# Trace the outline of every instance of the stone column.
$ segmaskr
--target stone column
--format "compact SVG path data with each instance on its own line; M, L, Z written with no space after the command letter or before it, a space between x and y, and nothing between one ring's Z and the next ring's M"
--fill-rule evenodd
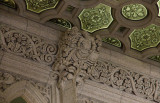
M58 52L57 59L53 66L53 71L54 71L52 76L54 76L57 80L57 87L59 88L61 99L61 103L76 103L76 89L77 85L82 85L83 83L84 78L87 78L87 70L95 65L97 61L97 59L99 55L99 49L101 45L101 40L99 37L95 37L95 38L91 36L86 32L81 32L75 27L71 28L73 29L67 31L62 37L62 38L59 43L59 48Z

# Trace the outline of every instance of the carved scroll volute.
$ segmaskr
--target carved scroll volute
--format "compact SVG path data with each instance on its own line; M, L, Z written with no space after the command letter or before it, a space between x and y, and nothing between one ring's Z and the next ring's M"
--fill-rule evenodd
M61 100L63 100L62 103L71 103L71 101L67 102L64 100L66 99L65 94L69 93L75 98L71 98L72 102L73 103L75 103L76 99L76 86L82 84L85 77L87 77L87 69L94 66L97 62L98 57L101 44L101 40L100 37L95 37L89 36L91 35L86 32L80 32L77 27L73 27L72 29L67 31L61 39L58 46L59 50L58 49L57 59L53 66L53 70L52 77L53 77L58 80L58 84L57 84L62 93L62 95L64 95ZM64 90L67 88L67 91ZM69 89L70 88L71 88L73 89Z

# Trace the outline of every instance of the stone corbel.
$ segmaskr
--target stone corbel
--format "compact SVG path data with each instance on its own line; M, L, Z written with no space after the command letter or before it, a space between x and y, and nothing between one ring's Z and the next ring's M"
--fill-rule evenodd
M80 32L77 27L73 27L72 29L67 31L58 44L59 48L56 61L52 67L53 69L52 77L53 77L58 80L57 82L57 86L59 89L61 97L61 103L76 103L76 89L77 85L81 85L83 84L83 80L87 77L87 74L88 68L93 68L97 61L99 55L99 51L101 44L101 40L99 37L95 37L89 36L91 35L86 32Z

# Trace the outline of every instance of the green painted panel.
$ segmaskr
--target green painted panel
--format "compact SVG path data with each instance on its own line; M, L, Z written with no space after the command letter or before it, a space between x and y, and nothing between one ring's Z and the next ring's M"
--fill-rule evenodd
M157 62L160 62L160 55L156 56L152 56L148 58Z
M11 103L28 103L21 97L19 97L15 99L10 102Z
M0 4L2 4L12 8L16 8L16 4L15 4L14 0L0 0Z
M60 18L56 18L52 19L49 21L60 26L71 29L72 28L72 24L68 21Z
M130 5L125 5L122 9L122 15L126 18L130 20L140 20L146 17L147 15L147 9L145 8L146 7L141 4L128 4Z
M111 7L107 6L108 5L102 4L100 2L100 4L93 8L85 9L80 13L79 18L81 22L81 27L82 29L91 33L97 30L104 29L104 28L108 28L111 23L112 23L113 19L112 15L111 14Z
M158 16L160 16L160 0L157 2L157 3L159 10Z
M155 47L160 43L160 26L158 26L154 24L151 25L145 28L140 29L136 29L131 33L129 37L131 41L131 48L134 49L139 50L137 51L142 51L148 48Z
M119 39L109 37L107 38L102 39L103 42L110 44L117 47L122 47L122 45L121 41L117 40Z
M55 8L57 5L59 1L60 0L26 0L27 10L29 10L36 13L39 13L48 9Z

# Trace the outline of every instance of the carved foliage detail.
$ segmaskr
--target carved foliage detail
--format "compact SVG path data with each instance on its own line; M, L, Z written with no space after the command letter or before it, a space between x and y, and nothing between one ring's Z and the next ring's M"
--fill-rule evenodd
M54 65L53 64L53 68L56 73L60 73L59 78L61 80L74 80L72 79L76 78L76 81L80 83L83 77L85 76L88 66L93 65L95 64L99 54L99 50L101 43L101 39L97 37L98 38L94 38L90 36L89 35L87 32L83 32L81 33L77 28L73 27L72 30L70 30L63 36L61 42L60 40L59 47L60 47L58 51L58 58Z
M23 33L17 30L7 26L8 25L0 25L0 35L2 44L1 45L2 49L8 52L10 52L23 57L26 58L36 61L41 62L39 63L44 63L48 65L52 64L54 60L54 58L57 52L57 47L54 43L53 45L45 42L45 41L40 38L36 36L30 35L26 33Z
M36 82L30 81L31 84L40 91L40 92L45 98L47 102L47 103L51 103L51 86L49 85L44 84Z
M89 77L87 78L89 79L100 83L105 84L109 86L131 94L139 96L156 102L160 103L160 81L157 80L144 75L142 75L138 73L130 71L118 66L114 65L113 64L108 62L104 62L98 61L96 67L97 68L92 68L87 72Z
M20 78L12 76L12 75L8 73L4 73L0 72L0 90L1 92L5 91L8 87L17 82L20 81Z
M27 82L29 83L38 90L39 90L39 91L44 97L48 102L49 103L51 103L51 86L49 85L37 82L25 79L18 76L13 75L9 73L1 72L0 70L0 92L3 92L12 85L23 80L29 81ZM0 102L1 103L1 101L4 101L5 99L0 97Z

